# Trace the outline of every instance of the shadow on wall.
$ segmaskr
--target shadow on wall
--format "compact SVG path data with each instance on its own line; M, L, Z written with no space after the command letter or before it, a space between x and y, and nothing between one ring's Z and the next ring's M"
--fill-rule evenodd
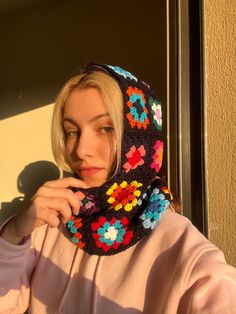
M19 175L17 181L17 188L19 192L24 196L16 197L10 202L2 202L2 205L0 213L0 223L4 222L5 220L13 214L25 208L25 207L40 186L44 184L46 181L58 179L60 176L60 172L58 168L54 163L47 161L39 161L28 164L22 171Z

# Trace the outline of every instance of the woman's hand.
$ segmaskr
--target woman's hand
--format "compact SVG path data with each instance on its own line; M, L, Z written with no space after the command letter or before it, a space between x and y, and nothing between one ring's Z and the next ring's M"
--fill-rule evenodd
M79 211L80 205L80 201L84 198L84 194L80 191L74 192L68 188L88 188L86 183L78 179L71 177L65 178L47 182L38 189L36 193L32 198L29 207L13 218L9 222L4 229L1 236L8 241L14 244L19 244L25 236L30 235L33 231L35 229L45 224L47 224L52 227L56 227L61 223L59 222L65 223L70 219L72 212L76 215Z

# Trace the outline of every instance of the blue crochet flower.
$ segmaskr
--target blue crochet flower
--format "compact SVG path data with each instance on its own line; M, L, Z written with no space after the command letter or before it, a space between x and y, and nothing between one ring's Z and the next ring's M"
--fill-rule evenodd
M149 200L147 207L143 213L140 217L141 220L143 220L143 227L146 229L151 229L153 230L156 226L159 219L162 213L169 207L170 203L169 201L165 199L165 197L160 191L157 187L156 189L154 189L152 194Z
M129 100L127 101L127 105L130 109L130 111L126 116L132 128L136 126L140 129L143 128L146 130L149 123L148 115L148 111L146 107L145 108L146 101L145 97L142 91L142 90L139 89L135 87L129 86L126 92L129 97Z
M113 245L113 244L115 241L121 243L126 232L123 226L118 219L112 226L108 221L102 226L104 227L100 227L97 232L100 236L100 241L107 244L109 246Z
M73 234L71 238L72 242L74 242L79 248L83 248L85 245L85 244L82 240L83 236L82 235L79 231L79 230L82 226L82 220L81 218L77 218L73 216L72 216L68 222L66 224L67 227L72 234Z
M77 229L74 225L74 221L73 220L69 220L67 224L68 227L71 232L73 233L77 232Z
M113 66L109 65L107 66L113 70L113 71L122 76L126 79L127 78L129 78L136 81L137 83L137 78L129 72L123 69L118 66Z
M130 97L130 102L131 100L132 104L135 104L136 101L139 100L140 104L142 107L143 108L145 107L145 103L144 102L141 94L134 92L133 93Z
M137 108L133 107L132 107L130 111L136 122L138 122L140 120L143 125L145 121L145 120L147 117L147 116L146 112L142 112L140 116L139 115Z

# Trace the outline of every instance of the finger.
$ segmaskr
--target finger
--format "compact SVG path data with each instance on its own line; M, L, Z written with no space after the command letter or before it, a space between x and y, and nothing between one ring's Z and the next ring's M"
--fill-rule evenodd
M77 191L73 193L79 198L80 202L80 206L81 206L81 202L85 197L84 193L80 192L81 191ZM74 215L78 215L80 208L76 209L72 209L72 210L74 214Z
M66 200L69 204L71 207L71 209L77 211L80 207L80 203L83 198L84 198L84 194L82 192L76 191L78 192L73 192L73 191L69 189L59 188L55 189L42 186L38 191L36 195L34 196L33 200L36 200L36 198L46 198Z
M67 188L71 187L78 188L84 188L86 189L90 187L83 181L73 177L66 177L68 178L64 178L56 180L49 181L45 182L44 186L50 187L53 188Z
M55 215L60 216L60 219L63 224L67 223L71 217L72 213L71 208L67 201L66 200L56 199L52 199L54 200L50 200L50 204L48 206L49 211L55 210L54 211L56 212Z
M42 220L51 227L53 228L58 227L60 223L60 219L58 217L55 213L57 212L53 211L51 212L47 211L42 211L42 215L41 220Z
M26 213L26 217L20 215L19 218L19 222L21 226L23 225L27 231L26 234L31 233L34 229L39 227L42 225L47 224L51 226L51 227L55 227L59 225L60 221L58 217L60 214L60 212L54 209L50 209L45 206L44 202L46 199L41 198L37 198L36 200L37 201L32 204L31 209L33 210L28 210ZM29 229L28 233L27 227ZM23 218L23 222L22 224L22 220Z
M67 201L66 200L54 199L46 198L42 198L37 202L39 203L40 201L40 206L37 207L35 217L36 221L42 221L45 223L49 224L51 227L55 227L59 225L60 221L63 223L67 223L69 220L71 216L71 209Z
M83 200L85 198L85 194L82 192L78 190L79 191L74 192L74 194L79 200Z
M57 216L51 215L48 223L50 226L50 227L54 228L59 226L60 222L59 218Z

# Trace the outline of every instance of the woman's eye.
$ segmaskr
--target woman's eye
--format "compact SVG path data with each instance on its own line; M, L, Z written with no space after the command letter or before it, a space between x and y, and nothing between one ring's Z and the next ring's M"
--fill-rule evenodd
M100 131L105 134L110 133L114 131L114 128L110 126L106 127L104 127L100 128Z
M67 131L66 134L67 138L77 138L79 136L79 132L75 130L70 130L72 131Z

